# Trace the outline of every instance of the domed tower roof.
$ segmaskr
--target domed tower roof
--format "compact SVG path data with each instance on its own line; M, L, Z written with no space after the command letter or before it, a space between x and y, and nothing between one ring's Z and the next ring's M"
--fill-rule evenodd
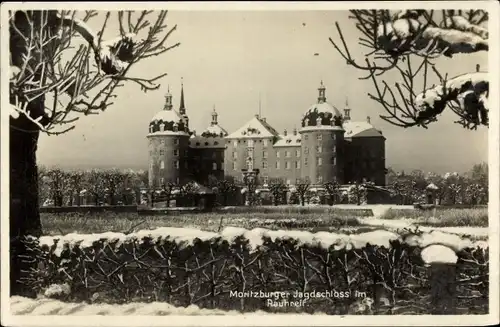
M305 129L317 128L321 129L326 127L329 128L335 127L342 130L342 115L338 109L333 105L326 101L326 97L325 93L326 89L322 81L318 89L319 93L317 103L310 106L304 114L302 118L302 128Z
M154 115L149 124L149 135L184 135L184 134L188 135L189 129L186 123L185 118L180 113L173 109L172 101L172 97L169 88L165 97L165 104L163 109Z
M228 132L218 123L218 114L216 110L214 104L213 110L211 114L212 119L210 124L205 130L203 133L211 134L215 136L223 137L228 136Z

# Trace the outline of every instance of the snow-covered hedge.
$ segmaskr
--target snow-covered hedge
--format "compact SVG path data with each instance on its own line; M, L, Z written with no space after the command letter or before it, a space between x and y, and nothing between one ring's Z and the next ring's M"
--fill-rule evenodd
M29 270L30 260L26 260L26 274L22 281L41 294L54 285L69 285L70 292L55 292L65 301L87 301L113 303L121 303L129 301L152 301L167 302L176 306L188 306L194 304L202 308L250 311L269 310L267 299L272 295L261 297L259 292L284 292L289 296L298 292L302 294L329 294L325 297L310 297L303 306L287 309L302 312L322 311L333 314L343 314L357 300L354 295L363 292L377 303L386 303L376 310L384 310L417 306L423 311L432 309L435 304L429 304L429 297L432 293L430 263L440 262L455 267L456 276L457 305L480 308L480 312L487 310L488 284L488 247L486 242L476 242L466 238L440 232L423 233L418 231L404 231L398 234L388 231L376 231L348 235L325 232L312 233L303 231L275 231L259 228L251 230L229 227L218 233L180 228L162 228L142 231L132 234L109 233L86 235L74 234L25 240L33 256L38 258L38 266Z

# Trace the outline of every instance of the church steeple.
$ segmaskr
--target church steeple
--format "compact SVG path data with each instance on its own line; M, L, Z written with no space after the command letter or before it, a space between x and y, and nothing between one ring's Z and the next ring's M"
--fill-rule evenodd
M170 92L169 85L167 91L167 92L165 96L165 102L163 110L172 110L173 105L172 104L172 94Z
M184 98L183 82L183 78L181 78L181 96L180 101L179 114L183 116L186 115L185 101Z
M319 89L318 87L319 94L318 99L318 103L322 103L326 102L326 97L325 93L326 89L324 85L322 80Z
M212 117L211 126L214 126L218 124L218 123L217 119L218 115L215 108L215 104L213 107L213 110L211 116Z

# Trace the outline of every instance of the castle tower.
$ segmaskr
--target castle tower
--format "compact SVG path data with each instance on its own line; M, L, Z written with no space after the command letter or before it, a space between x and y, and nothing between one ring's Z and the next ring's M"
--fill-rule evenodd
M318 185L335 180L340 183L343 183L344 175L343 169L344 163L343 157L344 131L342 127L342 116L339 110L326 101L326 88L321 81L318 91L317 103L313 104L305 113L302 120L302 127L299 132L301 135L301 149L303 154L301 157L301 178L305 179L309 179L312 184Z
M167 183L183 184L188 174L188 168L189 129L187 123L187 115L182 116L181 114L173 109L172 100L172 95L168 89L165 99L163 110L159 111L152 119L149 125L149 132L147 136L149 145L149 187L155 189L159 189ZM183 94L181 90L181 104L183 104Z

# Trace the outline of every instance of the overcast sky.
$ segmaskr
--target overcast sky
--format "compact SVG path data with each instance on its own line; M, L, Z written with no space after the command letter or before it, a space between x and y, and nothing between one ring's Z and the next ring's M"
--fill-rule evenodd
M258 112L261 93L262 114L279 132L298 126L302 113L317 100L317 88L322 79L326 87L327 100L341 109L348 98L352 120L364 120L370 115L372 123L386 135L386 165L399 170L421 169L439 172L468 170L473 164L486 161L488 153L486 127L471 132L452 122L457 118L451 113L445 113L428 130L418 127L405 129L391 125L378 117L385 110L366 95L375 91L371 80L359 80L365 73L347 65L344 60L336 51L327 38L339 40L334 23L340 23L352 53L361 58L363 53L357 43L358 33L344 11L187 11L175 12L171 11L168 16L169 25L178 24L177 30L172 34L170 44L181 41L181 46L163 55L138 64L132 72L133 76L150 77L167 72L158 91L143 93L134 83L119 89L114 104L101 114L81 118L75 129L61 136L42 136L39 143L38 158L40 164L67 167L116 167L146 168L148 157L146 136L150 119L163 107L167 85L173 94L175 109L179 107L180 81L183 76L186 105L191 127L201 132L210 122L210 113L214 104L218 112L220 124L231 133ZM440 59L437 66L439 70L452 76L475 70L476 64L487 67L487 53ZM115 17L108 24L106 37L118 35L118 24ZM383 77L390 85L399 80L396 74L388 74ZM90 25L99 31L102 20L96 18Z

